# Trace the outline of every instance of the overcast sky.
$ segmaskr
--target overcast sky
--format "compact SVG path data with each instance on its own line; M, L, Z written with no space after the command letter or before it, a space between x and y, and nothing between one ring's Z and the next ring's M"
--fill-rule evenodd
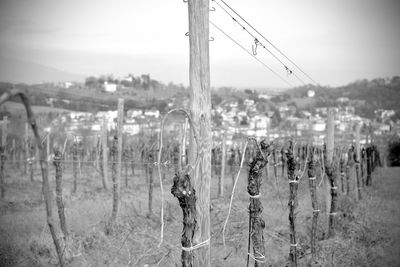
M179 0L0 0L0 56L29 61L66 71L86 75L113 74L117 77L130 73L137 75L148 73L155 79L162 81L188 84L189 41L185 34L188 30L187 3ZM400 74L400 4L396 0L224 0L298 65L320 84L333 86L344 85L357 79L394 76ZM229 40L217 30L210 25L210 35L216 39L210 45L211 79L212 86L227 86L288 87L282 81ZM216 5L210 1L211 6L215 6L216 11L210 13L210 19L250 51L254 40L237 25ZM293 75L287 76L283 66L259 47L257 57L294 85L302 85ZM305 82L309 82L301 73L289 65Z

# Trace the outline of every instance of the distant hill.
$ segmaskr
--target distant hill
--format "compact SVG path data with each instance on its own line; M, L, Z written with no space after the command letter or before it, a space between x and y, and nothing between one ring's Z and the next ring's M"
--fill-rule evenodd
M0 82L23 83L32 84L36 83L47 82L53 82L72 81L83 82L86 76L71 73L63 71L35 63L22 60L4 57L0 57Z
M395 77L385 79L381 78L370 80L359 80L344 86L334 88L326 87L321 87L307 86L295 88L286 91L272 100L276 103L289 102L293 102L300 108L311 109L317 107L324 107L335 106L338 104L337 99L343 97L348 98L350 102L350 105L354 106L358 115L369 118L374 118L374 111L378 109L392 109L398 112L400 111L400 76L393 76ZM306 93L310 90L314 90L316 95L312 98L308 98Z

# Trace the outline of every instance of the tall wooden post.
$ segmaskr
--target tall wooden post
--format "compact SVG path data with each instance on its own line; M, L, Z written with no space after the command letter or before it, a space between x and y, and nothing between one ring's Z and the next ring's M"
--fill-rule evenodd
M6 149L7 129L7 116L5 116L3 117L2 126L2 135L0 153L0 177L1 195L1 199L3 199L5 195L5 178L4 169L6 157Z
M356 152L356 162L355 166L356 174L356 181L357 189L356 187L357 196L359 200L362 198L361 195L361 186L362 188L361 173L360 171L361 167L361 157L360 138L360 124L357 124L356 127L356 142L355 146Z
M117 137L116 135L117 143L117 152L116 159L117 163L116 166L117 170L116 171L116 175L115 180L113 177L113 206L111 219L111 223L113 223L116 219L118 215L119 208L120 188L120 182L122 174L122 143L123 121L123 115L124 101L121 97L118 100L118 106L117 129ZM115 154L113 158L115 161ZM112 163L115 164L115 162Z
M332 108L328 109L327 130L327 151L325 169L328 178L330 182L330 193L331 197L330 204L330 212L328 213L329 217L329 227L328 236L330 237L334 236L335 232L334 230L336 217L336 213L337 191L336 176L334 173L333 154L334 156L334 112Z
M108 158L107 139L107 123L106 118L104 118L103 123L101 136L102 144L102 148L103 174L102 181L104 189L108 190Z
M25 123L25 132L24 137L25 155L24 170L24 174L27 174L28 172L28 160L30 156L29 136L29 127L28 123Z
M222 142L222 150L221 167L221 172L219 180L219 196L223 196L224 192L224 180L225 172L226 154L226 131L224 131Z
M4 116L2 122L2 135L1 144L5 149L7 137L7 131L8 117L6 116Z
M198 135L199 148L191 137L189 156L192 162L196 159L196 151L201 150L199 162L192 173L193 177L195 191L197 196L196 209L197 222L193 239L193 246L202 243L206 245L193 250L195 266L210 266L210 194L211 172L211 102L210 79L209 52L209 0L188 0L189 26L190 62L189 78L191 90L190 95L190 105L194 128Z

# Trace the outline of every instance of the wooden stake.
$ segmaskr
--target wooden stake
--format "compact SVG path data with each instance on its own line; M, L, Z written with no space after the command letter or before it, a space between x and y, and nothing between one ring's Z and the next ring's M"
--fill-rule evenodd
M225 172L226 154L226 132L224 131L222 142L222 149L221 168L221 172L219 180L219 196L223 196L224 192L224 180Z
M28 123L25 123L25 130L24 141L25 153L24 170L24 174L27 175L28 173L28 160L30 156L29 138L29 127Z
M211 171L211 144L212 140L211 131L211 100L209 60L209 0L188 0L189 26L190 62L189 78L191 91L190 94L190 106L194 127L194 131L198 133L199 143L199 147L196 146L192 136L189 155L192 162L195 159L197 150L201 151L199 158L199 162L193 172L194 187L197 196L196 209L197 223L195 230L193 241L193 245L201 243L210 239L210 197ZM210 244L208 241L207 245L193 251L195 266L210 266Z
M102 154L101 152L102 160L103 177L102 181L104 189L108 190L108 157L107 138L108 140L107 133L107 123L106 118L103 119L102 136L101 135L102 143Z
M290 192L288 205L289 209L289 217L290 239L290 250L289 254L290 262L290 266L293 267L297 266L297 246L295 226L296 215L295 210L298 206L297 197L299 178L295 173L297 163L294 157L293 152L293 143L291 140L289 147L286 153L287 163L287 171L289 183L289 188Z
M336 209L337 201L337 189L336 176L334 172L333 156L334 152L334 112L332 108L328 109L327 132L327 153L325 166L325 170L330 183L331 199L330 212L328 213L329 217L329 221L328 236L332 238L335 234L336 217L337 213Z
M1 144L5 149L6 145L8 131L7 133L8 128L7 125L9 123L8 121L8 117L6 116L4 116L2 122L1 121L2 127L2 135ZM6 149L4 152L5 153Z
M62 170L61 163L63 156L60 150L56 149L54 152L53 164L55 165L56 171L55 177L56 183L56 203L57 205L61 229L65 237L69 236L68 235L68 231L67 231L63 200L62 177Z
M114 142L113 149L114 147L113 162L113 206L111 218L111 223L115 222L118 215L119 208L120 188L120 182L122 174L122 146L123 124L124 101L121 97L118 100L118 107L117 130L117 136L114 137Z
M318 221L318 216L320 211L318 205L317 195L316 180L316 160L314 156L315 149L314 147L310 147L309 154L310 152L307 165L308 163L308 170L309 184L311 199L312 208L312 212L313 216L312 217L311 240L311 250L312 260L315 260L316 256L316 237Z
M77 192L77 188L78 170L78 145L76 141L74 140L72 148L72 152L73 170L73 177L74 179L73 184L73 188L72 192L75 193Z

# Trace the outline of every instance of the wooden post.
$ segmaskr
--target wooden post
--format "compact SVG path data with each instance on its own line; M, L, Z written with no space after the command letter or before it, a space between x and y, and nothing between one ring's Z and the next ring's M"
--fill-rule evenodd
M4 116L2 122L2 134L1 145L5 148L7 139L7 134L8 134L7 130L8 118L7 116ZM5 154L6 150L4 152Z
M16 152L17 154L16 147L15 138L13 138L12 141L12 153L11 158L13 166L16 166Z
M61 229L65 237L69 236L68 235L68 231L67 231L65 215L64 208L62 188L62 170L61 163L63 156L61 152L57 147L54 152L54 156L53 163L56 169L55 179L56 181L56 203L57 205Z
M190 62L189 78L191 90L190 95L190 102L191 114L193 121L194 131L198 133L198 141L200 147L196 147L193 137L191 138L189 155L192 162L196 159L196 151L201 150L199 162L193 172L194 189L197 197L196 206L197 223L195 230L193 241L193 246L201 243L206 245L193 250L195 266L210 266L210 195L211 173L211 145L212 140L211 131L211 101L210 78L209 53L209 0L188 0L189 26Z
M153 171L153 167L152 163L154 159L151 151L149 151L148 156L148 162L147 167L148 173L147 171L148 177L148 184L149 188L148 195L148 216L149 216L153 213L152 208L153 192L154 182Z
M222 147L221 168L221 172L219 180L219 196L223 196L224 192L224 180L225 172L226 154L226 132L224 131L222 142Z
M29 127L28 123L25 123L25 128L24 141L25 153L24 170L24 174L27 175L28 171L28 160L30 156L29 139Z
M72 152L73 170L73 177L74 179L73 184L73 188L72 193L76 193L77 191L78 170L78 145L76 140L74 140L72 148Z
M49 132L46 138L46 153L47 159L49 159L50 153L50 134Z
M105 117L103 120L102 133L101 137L102 141L102 161L103 174L102 181L104 189L108 190L108 158L107 139L108 139L107 134L107 122Z
M5 153L5 146L0 146L0 183L1 199L4 199L5 195L5 176L4 172L5 158L6 158Z
M298 207L297 194L299 182L299 177L295 173L297 163L293 153L293 142L290 140L290 144L286 154L287 162L287 172L289 183L289 190L290 192L288 205L289 209L289 219L290 241L290 249L289 254L290 262L290 266L293 267L297 266L297 246L295 226L296 215L295 210Z
M118 100L118 107L117 130L117 135L115 138L117 142L117 148L116 146L117 151L114 151L113 164L117 161L116 168L116 178L114 172L113 176L113 206L111 220L111 224L115 221L118 215L119 207L120 184L121 177L122 171L122 146L123 124L124 101L121 97L120 97ZM114 142L115 144L115 139Z
M336 176L334 173L333 155L334 153L334 112L332 108L328 108L327 132L327 151L325 169L328 178L331 186L330 190L331 195L330 212L328 213L329 217L329 221L328 236L332 238L335 234L336 215L337 215L336 211L337 199L337 191Z
M316 180L316 164L317 162L314 156L315 152L315 148L311 146L309 152L309 156L307 165L308 169L309 185L311 198L312 210L313 217L312 217L311 240L311 250L312 260L314 260L316 256L316 237L318 220L318 216L320 211L318 207L317 193Z
M0 177L1 195L1 199L4 199L5 193L5 178L4 169L6 158L6 150L7 130L7 122L8 124L7 116L5 116L3 117L2 126L2 135L0 153Z

